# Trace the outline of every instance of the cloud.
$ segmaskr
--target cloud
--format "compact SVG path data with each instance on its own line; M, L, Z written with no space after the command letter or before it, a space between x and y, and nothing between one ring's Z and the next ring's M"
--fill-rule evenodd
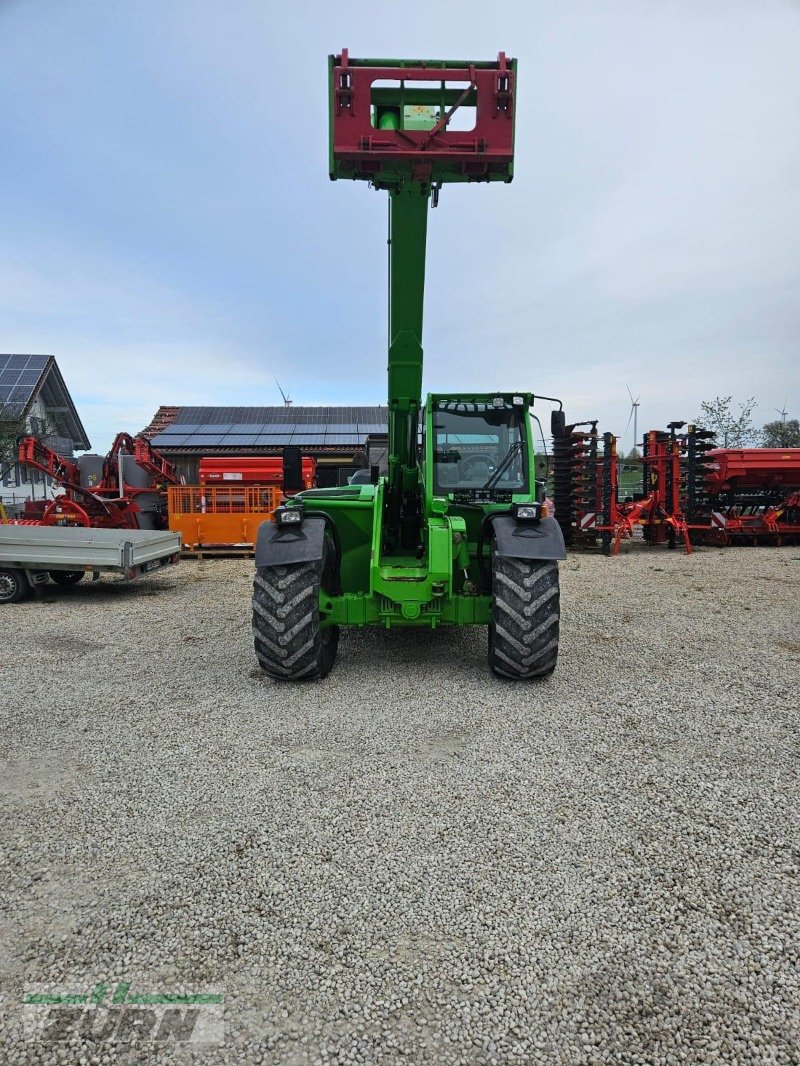
M695 415L701 399L720 393L759 397L762 409L799 402L800 142L794 110L800 91L800 7L777 0L712 2L507 3L500 34L494 9L468 2L457 20L420 2L380 12L360 0L346 7L147 2L128 8L89 1L81 5L18 5L3 9L4 57L0 86L9 104L0 117L6 151L0 165L0 348L56 353L95 438L145 423L159 403L265 403L277 401L276 376L299 403L382 402L385 396L386 300L385 197L358 183L328 183L325 56L348 43L354 54L385 54L490 55L501 46L520 57L515 181L508 187L448 187L430 220L425 327L427 389L524 387L563 397L573 418L600 417L604 429L623 430L628 412L626 384L642 393L641 426Z

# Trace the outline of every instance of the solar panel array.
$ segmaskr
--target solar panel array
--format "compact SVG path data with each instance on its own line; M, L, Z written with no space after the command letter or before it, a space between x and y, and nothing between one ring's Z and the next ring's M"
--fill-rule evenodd
M386 407L182 407L174 421L151 441L156 448L238 448L298 446L303 447L356 447L364 443L369 434L386 434L388 415Z
M16 418L23 413L48 364L50 355L0 354L0 411L5 418Z

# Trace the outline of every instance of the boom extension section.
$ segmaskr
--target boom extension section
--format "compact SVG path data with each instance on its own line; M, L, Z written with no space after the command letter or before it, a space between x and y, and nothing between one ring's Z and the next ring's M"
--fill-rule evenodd
M500 53L496 62L468 62L368 59L351 59L345 49L340 55L330 57L331 179L361 179L389 192L389 326L388 393L389 422L388 483L384 498L383 548L387 554L415 552L421 547L421 492L417 454L423 366L422 330L428 205L432 197L435 206L442 183L470 181L512 181L513 165L515 61Z

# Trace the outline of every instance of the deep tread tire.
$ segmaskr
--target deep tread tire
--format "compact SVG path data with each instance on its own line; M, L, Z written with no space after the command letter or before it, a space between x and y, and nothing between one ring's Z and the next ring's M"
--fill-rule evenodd
M49 576L55 583L61 587L69 587L73 586L82 580L85 575L85 571L61 571L55 570L49 572Z
M560 604L558 564L554 561L515 559L493 554L492 563L492 586L493 596L492 619L489 628L489 664L493 673L499 677L516 680L526 680L546 677L555 670L558 653Z
M254 580L253 607L253 629L255 649L260 666L272 679L292 681L322 679L329 673L334 663L338 649L339 629L335 626L322 629L320 625L319 598L323 575L322 561L258 568ZM330 552L326 552L325 587L330 589L333 585L328 579Z

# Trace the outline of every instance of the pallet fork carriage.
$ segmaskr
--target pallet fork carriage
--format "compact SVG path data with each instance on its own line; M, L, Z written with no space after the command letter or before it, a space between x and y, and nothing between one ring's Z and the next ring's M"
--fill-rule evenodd
M388 472L366 484L302 491L285 503L259 531L253 602L255 650L262 668L274 678L293 680L324 677L334 663L341 625L426 626L481 624L489 626L489 666L498 675L516 680L548 676L557 664L559 616L558 560L566 557L561 532L544 505L544 484L537 481L529 410L534 398L530 390L434 394L422 402L422 332L425 256L429 210L444 184L510 182L513 176L516 61L501 54L491 62L354 59L345 51L329 58L330 178L362 180L389 194Z

